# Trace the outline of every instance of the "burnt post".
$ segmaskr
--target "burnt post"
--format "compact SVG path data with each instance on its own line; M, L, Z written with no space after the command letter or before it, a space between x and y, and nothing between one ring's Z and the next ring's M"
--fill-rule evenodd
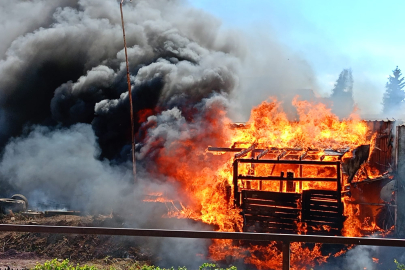
M337 174L337 195L339 206L343 205L342 204L341 195L342 189L341 170L341 166L340 162L337 162L336 166Z
M233 176L234 194L234 199L236 206L240 206L239 194L238 189L238 161L236 158L233 163Z
M395 176L397 185L396 202L397 208L395 230L397 237L405 237L405 125L400 125L402 126L397 126L396 135L397 133L396 140L396 149L395 153L397 168L397 172Z
M299 177L302 178L303 176L303 166L301 165L299 165ZM301 180L299 183L299 192L302 192L303 184L303 183Z
M283 270L290 270L290 242L288 241L283 241L282 246L282 264Z

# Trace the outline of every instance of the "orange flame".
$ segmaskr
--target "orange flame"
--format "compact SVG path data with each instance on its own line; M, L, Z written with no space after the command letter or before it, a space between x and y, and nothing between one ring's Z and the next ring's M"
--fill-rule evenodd
M239 209L234 207L232 200L228 200L232 186L232 158L228 153L213 154L206 151L208 145L246 148L254 144L263 149L271 147L286 148L315 149L320 150L311 158L317 160L323 155L322 149L347 149L371 142L366 140L367 125L354 115L342 122L323 104L313 104L307 101L300 101L296 98L292 101L298 112L298 121L289 121L287 115L282 111L281 103L276 100L266 101L253 109L249 121L241 128L232 128L231 121L227 118L224 110L214 105L209 108L202 119L205 130L192 131L190 136L186 139L180 139L161 150L156 161L160 175L168 175L168 181L175 181L182 190L181 206L168 214L173 217L186 217L216 226L219 231L242 231L242 217ZM259 269L276 269L281 267L281 252L276 243L271 243L267 245L243 245L227 240L214 240L209 250L211 258L218 261L228 258L240 259L244 258L245 263L254 265ZM291 243L293 269L301 269L325 262L328 256L322 255L319 244L311 247L296 243ZM355 206L346 204L345 213L349 217L344 224L343 234L349 236L358 236L361 225L357 219ZM266 165L257 166L241 166L241 173L260 175L269 175L278 173L282 170L276 165ZM331 168L319 168L313 166L302 170L303 177L332 177L336 175L336 171ZM302 189L316 188L336 190L336 183L316 182L304 182ZM262 185L262 189L276 191L280 189L279 183L275 181L268 181ZM292 165L289 169L297 173L298 167ZM305 226L300 226L302 230L305 234ZM330 160L337 160L333 157L326 157ZM258 183L252 183L253 187ZM165 201L162 197L159 201ZM330 229L325 226L324 230Z

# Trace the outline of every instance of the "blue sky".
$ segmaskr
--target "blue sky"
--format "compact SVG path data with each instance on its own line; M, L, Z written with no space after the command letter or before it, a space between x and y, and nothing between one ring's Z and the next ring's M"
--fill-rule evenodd
M354 93L355 99L364 114L378 113L381 109L380 104L387 77L397 65L405 71L405 56L403 49L405 42L405 1L350 1L346 0L334 1L304 0L243 0L189 0L190 4L198 8L205 10L221 19L224 27L240 29L244 31L254 31L258 25L275 35L277 40L306 60L312 68L319 86L318 92L324 95L328 94L342 69L351 68L353 72L354 82Z

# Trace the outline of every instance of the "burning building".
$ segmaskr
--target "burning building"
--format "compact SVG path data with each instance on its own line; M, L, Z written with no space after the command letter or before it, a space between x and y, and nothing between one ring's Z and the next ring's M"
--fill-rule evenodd
M189 202L170 212L169 216L199 220L214 225L221 231L236 231L360 236L378 233L385 235L393 232L396 218L395 184L396 178L396 153L401 150L394 132L400 131L402 126L395 127L395 121L364 121L354 115L349 119L341 121L322 103L316 104L296 99L292 102L300 115L297 121L290 121L277 100L266 101L253 109L249 121L242 124L233 124L223 119L218 123L219 117L212 119L211 128L216 129L220 135L217 139L221 144L207 147L204 153L187 155L179 142L171 146L174 152L165 152L168 156L162 155L158 168L174 178L185 180L181 184L187 195L191 197ZM215 241L210 248L211 257L217 260L224 260L229 256L242 259L247 252L250 256L244 262L265 268L277 268L279 252L277 245L244 247L225 241ZM309 251L298 244L295 251L297 257L302 258L302 254L311 254L302 265L325 261L327 256L317 247ZM202 149L201 141L185 142L188 149ZM169 158L173 153L182 160L181 164ZM168 202L166 194L160 194L160 201Z
M366 227L372 232L378 229L388 231L395 223L395 207L393 187L395 182L394 178L396 146L394 132L394 121L370 121L366 122L354 119L341 122L324 112L325 108L320 104L315 109L305 102L295 102L304 117L294 123L281 119L274 103L264 103L252 112L253 118L245 125L234 125L236 139L229 148L208 147L209 151L224 153L228 152L235 153L232 165L232 182L229 186L228 196L233 198L235 206L241 209L243 218L243 230L261 232L292 232L357 236L363 234ZM352 228L354 219L359 223ZM355 229L364 231L354 233ZM343 227L347 221L347 228Z
M385 231L391 229L395 221L395 211L394 192L395 188L394 171L394 121L371 121L362 123L368 128L364 140L370 144L356 146L354 149L342 143L338 149L329 148L325 149L290 147L283 148L273 147L259 148L257 142L246 148L237 146L249 144L236 142L229 148L208 147L208 151L223 153L228 152L234 152L233 165L233 179L232 184L234 205L242 209L243 231L268 232L297 233L340 235L344 226L344 221L355 213L343 209L356 207L357 211L356 215L360 222L364 222L363 228L368 223L374 230L378 228ZM250 129L243 124L233 126L238 129ZM227 193L231 199L231 190ZM343 231L349 234L349 228Z

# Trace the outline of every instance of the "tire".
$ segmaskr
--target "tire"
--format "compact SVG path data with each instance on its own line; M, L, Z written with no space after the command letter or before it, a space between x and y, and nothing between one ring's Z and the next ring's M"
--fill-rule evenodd
M18 200L23 200L25 203L26 205L27 210L28 208L28 204L29 206L27 198L23 195L19 194L14 194L11 198L11 199Z
M26 211L26 206L25 201L18 199L19 200L13 199L7 199L1 198L0 201L0 212L4 214L14 213Z

